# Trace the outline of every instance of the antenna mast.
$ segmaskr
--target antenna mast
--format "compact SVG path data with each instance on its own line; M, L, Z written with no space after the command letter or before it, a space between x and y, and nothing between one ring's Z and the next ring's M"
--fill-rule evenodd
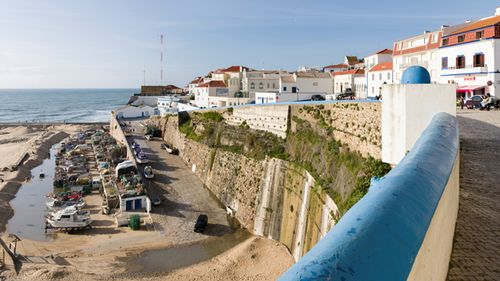
M160 56L160 62L161 66L160 71L160 85L163 85L163 39L164 35L162 33L160 36L161 45Z

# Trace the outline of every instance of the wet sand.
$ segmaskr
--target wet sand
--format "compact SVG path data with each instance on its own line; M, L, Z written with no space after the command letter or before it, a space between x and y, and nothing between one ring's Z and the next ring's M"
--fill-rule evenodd
M86 197L87 202L96 225L90 230L75 234L57 233L54 239L43 241L24 239L18 243L18 254L34 257L45 257L53 264L41 263L24 263L18 276L12 271L0 271L0 278L4 277L8 280L274 280L294 263L286 247L274 241L263 238L252 237L241 229L220 237L203 237L198 241L180 244L160 232L151 230L132 231L127 228L116 228L112 217L100 214L99 210L102 198L96 193ZM58 126L47 129L22 127L0 128L0 154L2 161L0 165L0 177L6 181L0 184L0 230L4 239L8 241L5 225L12 216L13 211L9 204L25 179L31 177L31 169L42 163L52 145L83 128L79 126ZM9 170L16 161L22 162L13 172ZM19 160L25 151L27 155L22 161Z

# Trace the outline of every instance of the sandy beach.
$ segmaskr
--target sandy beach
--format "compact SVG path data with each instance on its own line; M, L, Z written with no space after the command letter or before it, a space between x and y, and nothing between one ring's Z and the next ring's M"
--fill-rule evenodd
M33 262L29 263L23 262L18 276L13 270L0 271L0 277L4 277L8 280L274 280L293 264L293 260L286 247L275 241L246 234L234 239L235 235L219 237L213 236L203 236L189 243L184 243L180 240L172 239L153 229L133 231L128 228L116 228L111 217L99 213L101 198L98 192L86 197L88 207L96 223L93 228L77 234L57 233L54 239L45 241L37 241L24 239L18 243L17 253L33 258ZM0 127L0 179L0 232L4 241L10 241L6 229L7 222L15 214L9 203L24 182L31 179L30 170L38 165L47 157L50 147L72 134L89 127L80 125L56 125L47 127L35 126L22 126ZM205 260L174 269L168 269L168 260L162 261L154 271L144 270L139 266L134 266L135 259L148 250L162 251L177 247L179 252L189 248L191 244L201 245L208 249L215 245L229 243L225 250ZM131 271L135 267L139 270Z

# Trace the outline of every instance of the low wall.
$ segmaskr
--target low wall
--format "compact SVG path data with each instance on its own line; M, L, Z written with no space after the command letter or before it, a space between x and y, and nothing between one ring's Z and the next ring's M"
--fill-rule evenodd
M137 166L136 160L133 152L127 141L126 137L118 121L117 117L113 114L111 114L110 123L110 135L116 139L116 141L123 145L125 145L127 150L127 159L133 161L136 166Z
M386 176L371 186L369 192L345 214L335 227L327 235L287 272L279 280L445 280L451 253L455 224L458 210L459 158L458 124L455 117L446 113L438 113L403 160Z

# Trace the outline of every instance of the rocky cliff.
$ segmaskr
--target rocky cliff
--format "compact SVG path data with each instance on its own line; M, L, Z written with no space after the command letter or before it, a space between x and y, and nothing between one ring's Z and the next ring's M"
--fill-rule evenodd
M256 108L255 114L247 108L241 114L238 108L224 111L209 111L185 113L149 120L162 130L164 140L178 148L181 156L214 195L228 208L244 227L253 233L278 240L286 245L297 260L324 236L344 212L365 194L372 176L380 176L388 171L388 166L375 159L380 156L380 119L379 104L368 104L346 103L335 106L330 104L312 106L296 105L279 109L279 116L266 117L264 121L257 116L264 110ZM356 113L363 114L361 118L356 118ZM279 125L273 126L273 119ZM270 112L269 106L263 111Z

